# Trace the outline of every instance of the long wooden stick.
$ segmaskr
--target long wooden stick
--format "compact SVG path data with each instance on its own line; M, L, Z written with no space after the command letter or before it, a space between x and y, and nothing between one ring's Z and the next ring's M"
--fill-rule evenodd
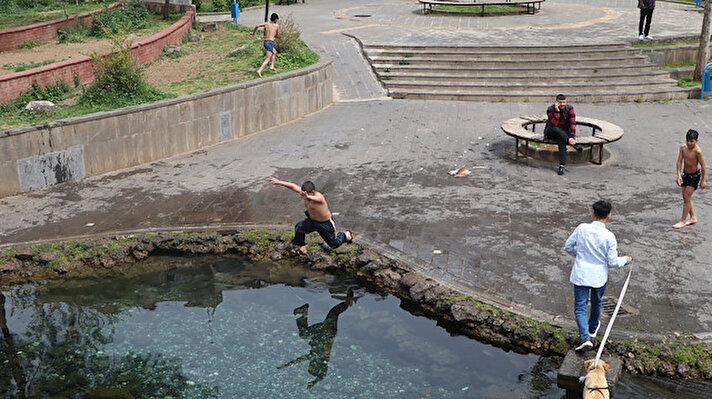
M599 361L603 351L604 347L613 325L618 312L627 289L632 272L632 266L626 280L621 291L621 293L615 308L612 316L608 324L595 358L594 367L597 367Z

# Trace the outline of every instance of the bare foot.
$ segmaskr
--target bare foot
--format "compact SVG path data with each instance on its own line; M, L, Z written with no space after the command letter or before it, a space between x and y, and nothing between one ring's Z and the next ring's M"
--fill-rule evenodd
M272 66L271 68L270 66L270 70L275 71L276 71L276 68Z
M262 71L260 70L258 70L256 71L260 78L261 76L262 78Z
M678 229L679 229L687 225L685 222L681 221L672 226L673 228Z
M695 218L689 220L684 224L687 226L692 225L696 223L697 223L697 219Z

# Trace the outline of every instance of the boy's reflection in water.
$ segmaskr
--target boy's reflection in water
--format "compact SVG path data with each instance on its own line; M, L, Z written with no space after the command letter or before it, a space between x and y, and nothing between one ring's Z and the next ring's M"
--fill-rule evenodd
M305 304L295 309L294 314L299 316L296 320L300 338L309 340L310 349L309 353L299 357L277 368L281 369L296 364L309 359L309 365L307 371L316 378L307 385L310 390L314 385L323 379L327 373L331 350L337 334L337 329L338 317L342 313L355 302L353 291L349 289L345 300L331 308L326 317L322 322L308 326L308 311L309 305Z

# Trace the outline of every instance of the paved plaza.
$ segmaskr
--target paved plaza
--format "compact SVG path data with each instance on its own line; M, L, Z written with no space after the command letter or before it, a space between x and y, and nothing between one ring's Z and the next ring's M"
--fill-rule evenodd
M617 235L620 254L634 256L632 280L624 304L625 314L616 320L617 336L633 333L656 338L695 334L702 339L712 338L712 274L709 270L712 247L706 239L712 235L712 196L700 190L693 196L700 223L678 231L670 228L680 217L682 202L679 188L675 184L675 162L687 128L701 131L700 146L712 159L712 106L697 100L650 103L574 104L578 115L610 121L625 129L624 139L608 146L603 165L571 164L564 176L556 176L555 164L531 159L515 159L513 140L500 131L501 122L512 117L544 113L547 103L488 103L404 100L390 100L372 74L351 34L366 43L446 43L506 45L547 43L560 36L563 43L626 43L637 37L637 10L631 1L545 1L540 14L500 17L486 19L421 15L416 1L377 1L315 0L288 6L275 6L270 9L284 16L291 13L310 46L335 62L335 103L327 109L291 123L244 138L166 160L0 200L0 244L181 225L221 225L241 223L293 225L303 214L300 198L268 183L269 175L298 183L310 178L326 196L339 227L353 229L361 241L398 252L426 274L466 292L482 296L521 312L573 327L573 290L568 278L573 259L563 249L564 241L579 223L590 221L590 204L601 198L613 202L614 212L608 227ZM650 34L658 38L699 34L702 18L692 7L658 1ZM607 294L616 298L626 277L627 269L611 271ZM251 25L262 21L264 9L244 10L239 23ZM446 171L462 166L473 170L467 178L451 178Z

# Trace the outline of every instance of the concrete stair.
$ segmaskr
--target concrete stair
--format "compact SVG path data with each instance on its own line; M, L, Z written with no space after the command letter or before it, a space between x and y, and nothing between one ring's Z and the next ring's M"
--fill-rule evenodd
M605 45L578 45L562 47L432 46L363 45L363 52L390 96L394 98L437 99L483 101L551 101L556 94L563 93L573 102L618 102L693 98L699 96L699 88L680 88L674 79L634 48L623 44Z

